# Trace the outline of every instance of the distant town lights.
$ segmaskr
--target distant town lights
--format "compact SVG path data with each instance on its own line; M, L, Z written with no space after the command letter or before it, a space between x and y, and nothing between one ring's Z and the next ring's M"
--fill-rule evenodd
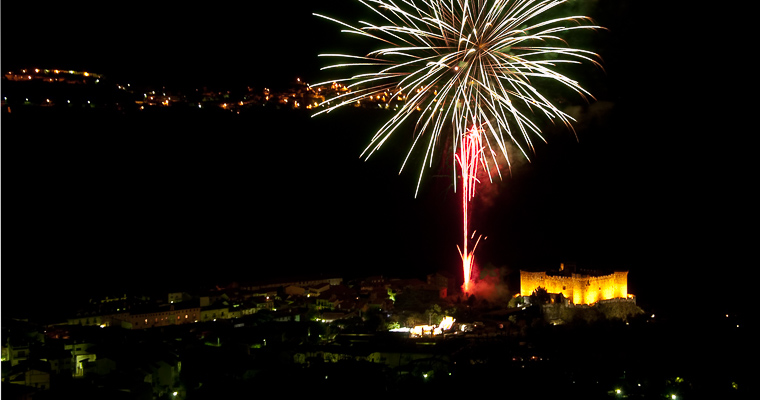
M217 93L219 97L210 93L202 100L213 102L203 104L241 113L243 108L269 104L273 101L288 106L294 109L313 109L319 107L330 107L332 103L324 101L319 86L317 91L313 91L310 84L296 76L297 88L291 88L281 92L271 92L271 88L263 88L263 93L258 96L249 94L242 98L230 98L230 91L221 99L222 92ZM61 82L93 84L99 83L103 76L97 73L83 71L33 68L6 72L5 76L11 79L19 81L40 80L44 82ZM199 109L206 108L201 103L189 102L181 96L173 95L164 87L162 91L154 90L149 90L138 92L144 95L142 99L138 98L134 101L140 111L152 106L167 106L186 103L193 108L197 104ZM381 109L396 109L400 107L393 100L405 101L407 96L400 91L385 91L368 96L354 103L357 107L372 108L376 106ZM53 99L42 98L36 101L26 100L25 105L43 106L51 106L59 104ZM352 92L349 88L338 82L332 82L332 88L325 86L326 92ZM87 107L104 106L109 108L109 104L99 104L99 99L94 102L84 99L81 103ZM112 87L127 91L130 84L116 84ZM73 75L69 77L50 77L42 74L52 74ZM72 105L78 103L67 100L64 104ZM254 88L248 87L249 92L256 92Z

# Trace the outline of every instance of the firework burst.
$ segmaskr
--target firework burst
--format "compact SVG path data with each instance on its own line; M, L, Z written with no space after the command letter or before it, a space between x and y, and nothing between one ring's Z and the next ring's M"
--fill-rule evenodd
M400 106L390 119L375 133L361 157L370 158L406 120L414 123L413 142L400 168L401 173L415 149L424 148L415 197L426 167L432 167L434 156L444 142L452 144L452 163L455 171L459 163L462 181L465 241L460 251L466 271L472 264L472 254L467 252L467 204L474 194L478 169L482 168L491 179L493 169L501 177L501 169L497 161L502 157L511 166L506 144L512 141L527 160L535 138L545 141L533 117L542 116L572 128L572 117L560 110L533 84L540 79L556 82L585 98L592 97L578 82L558 72L559 65L589 62L600 66L597 55L590 51L570 47L564 37L573 30L601 29L587 16L545 17L564 0L357 0L373 11L380 24L360 21L354 26L323 15L313 14L344 26L343 32L373 39L382 47L365 55L337 54L320 54L340 61L322 69L343 68L362 71L348 77L315 85L342 83L348 90L324 101L325 108L315 115L387 93L388 102L397 101ZM452 132L452 141L442 141L443 132Z

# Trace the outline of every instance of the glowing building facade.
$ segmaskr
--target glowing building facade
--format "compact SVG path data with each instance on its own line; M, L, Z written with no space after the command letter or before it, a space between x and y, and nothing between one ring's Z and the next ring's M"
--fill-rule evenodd
M520 271L521 289L521 296L529 296L539 287L544 288L548 293L563 294L565 298L577 305L581 304L590 305L602 300L631 298L627 290L627 279L628 271L617 271L609 273L598 271L581 271L577 274L574 265L567 269L562 263L558 271L542 271L538 272Z

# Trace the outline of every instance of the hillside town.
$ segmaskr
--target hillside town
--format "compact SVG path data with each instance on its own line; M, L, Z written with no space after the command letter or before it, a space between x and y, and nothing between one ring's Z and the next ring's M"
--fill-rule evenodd
M342 341L366 343L376 331L400 338L432 337L435 326L447 318L442 308L450 300L451 278L432 273L425 281L417 279L389 279L378 276L348 283L339 277L308 277L245 283L232 283L225 287L214 287L202 293L175 292L156 297L134 294L92 299L67 316L45 321L15 317L12 305L4 311L2 352L4 393L33 394L52 390L56 393L69 393L92 390L96 393L124 392L135 398L185 398L188 388L181 376L183 355L197 351L198 347L231 348L251 358L274 349L297 365L313 363L316 357L323 361L356 360L385 364L393 357L395 365L404 364L430 352L415 353L377 348L357 352L353 345L349 352L333 345ZM459 322L454 330L447 325L447 332L471 332L477 324ZM403 309L393 306L400 302Z
M694 380L669 375L670 371L648 370L649 357L662 350L659 341L670 336L665 323L637 307L634 301L601 301L593 305L575 305L560 293L549 293L539 287L528 297L502 290L500 294L463 295L447 274L433 273L422 279L405 279L374 276L345 282L340 276L312 276L253 282L235 282L197 292L173 292L154 295L134 293L90 299L65 316L46 320L17 317L12 305L3 304L2 378L3 398L34 399L58 398L177 399L214 398L283 389L292 396L328 390L371 391L366 395L467 393L463 384L471 379L509 379L511 393L531 394L547 374L554 374L555 385L548 392L592 393L591 398L627 397L644 398L655 393L670 393L680 396L694 391ZM593 357L582 356L590 349L617 348L617 353L595 352ZM638 340L651 345L641 355ZM502 276L490 284L504 285Z
M279 109L306 110L330 108L330 102L325 100L353 91L341 83L333 82L315 87L297 77L290 82L277 88L248 86L225 89L203 87L183 89L162 86L161 88L114 81L101 74L85 71L31 68L3 72L2 79L3 92L2 107L4 112L12 112L15 107L41 107L61 109L102 109L122 112L143 111L157 108L208 109L238 113L264 107ZM385 91L355 102L354 107L390 110L396 109L406 101L407 94Z

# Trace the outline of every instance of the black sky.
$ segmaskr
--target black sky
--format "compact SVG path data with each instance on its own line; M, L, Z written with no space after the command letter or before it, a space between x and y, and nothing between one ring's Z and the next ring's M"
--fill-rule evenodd
M256 138L241 139L246 130L220 130L212 139L200 132L190 141L179 133L155 143L149 134L134 134L124 127L113 133L119 140L96 145L84 139L72 156L58 158L70 163L64 172L44 163L44 155L54 154L61 143L38 132L9 131L3 123L4 208L3 290L6 295L15 268L44 268L57 280L74 270L98 276L99 283L127 279L131 271L164 277L192 275L196 269L224 271L219 279L229 279L241 271L302 272L328 270L381 272L456 270L458 235L457 199L446 176L428 178L418 199L413 199L415 171L396 176L406 145L400 137L398 149L385 147L374 160L364 163L357 158L381 118L356 121L339 112L319 119L297 118L281 122L249 121ZM579 142L566 130L547 128L548 145L540 144L532 163L520 162L475 213L473 227L488 237L478 250L482 262L515 269L574 261L594 267L629 268L632 292L687 294L697 286L710 293L715 285L743 286L741 280L716 279L709 271L745 271L750 238L740 232L753 229L750 160L739 139L747 133L734 99L743 82L713 65L709 76L723 76L719 83L704 76L704 64L693 59L697 45L688 37L691 15L653 10L641 1L588 1L584 10L611 30L599 33L594 43L605 60L605 72L590 67L583 79L599 101L590 105L571 100L582 113L578 124ZM323 1L193 3L189 2L131 2L119 8L101 3L2 3L2 68L37 66L92 70L122 79L173 85L275 84L300 76L312 82L323 78L317 54L341 48L347 42L335 26L310 15L316 12L352 19L351 3ZM66 227L84 220L90 233L81 235L92 243L71 242ZM60 193L75 197L80 215L72 215ZM31 229L22 216L39 213L50 218L36 218ZM119 166L103 146L118 148ZM100 165L112 165L107 176L94 171ZM13 166L21 162L36 165L28 171ZM105 182L105 190L92 191L93 182ZM10 238L24 250L23 254L8 245ZM18 204L35 197L33 209ZM15 135L27 135L15 146ZM198 125L184 121L183 130ZM224 267L210 265L220 258Z
M178 1L136 1L122 7L103 6L100 2L71 4L44 1L35 3L34 9L22 2L3 4L3 65L54 64L63 69L92 69L116 78L139 79L172 84L187 83L192 85L214 83L266 82L292 78L296 74L314 75L318 69L316 43L335 39L335 30L322 32L318 29L326 25L312 16L312 12L341 8L329 2L306 2L302 1L266 2L232 1L217 5L190 4Z

